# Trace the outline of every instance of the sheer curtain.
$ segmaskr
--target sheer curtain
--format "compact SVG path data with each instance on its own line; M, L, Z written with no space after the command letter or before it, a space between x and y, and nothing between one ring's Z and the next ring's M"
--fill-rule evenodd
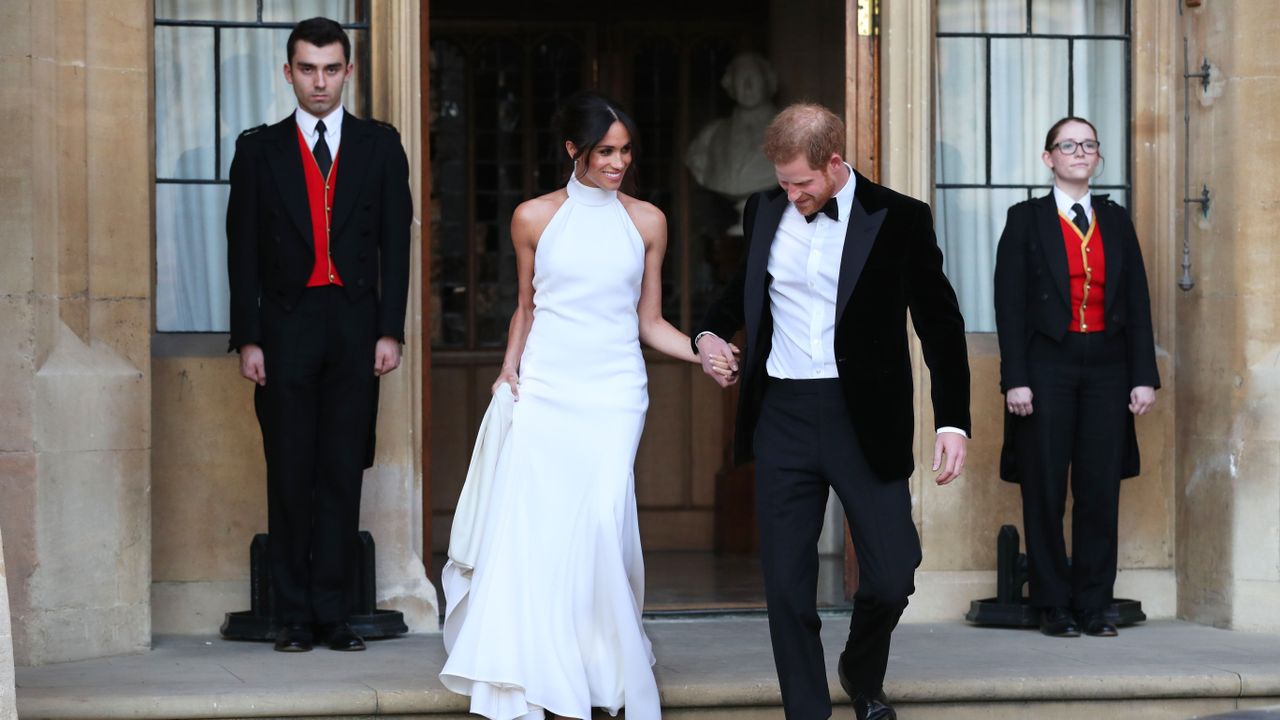
M237 136L246 128L279 121L296 107L295 99L283 76L288 29L257 27L176 26L162 24L166 20L222 22L292 22L319 14L343 22L356 22L354 0L264 0L259 18L257 0L157 0L155 38L156 202L156 325L159 332L224 332L228 330L228 287L226 275L225 211L230 188L226 183ZM364 95L357 76L345 95L347 107L361 113L357 100ZM363 33L351 31L354 57L364 40Z
M1118 202L1126 202L1128 134L1127 0L1031 0L1029 13L1027 0L938 0L938 32L935 79L935 203L936 223L948 274L955 288L970 332L995 331L992 279L996 246L1010 205L1048 191L1052 178L1040 159L1045 134L1054 121L1070 113L1090 119L1097 126L1107 162L1095 183L1098 192L1110 192Z

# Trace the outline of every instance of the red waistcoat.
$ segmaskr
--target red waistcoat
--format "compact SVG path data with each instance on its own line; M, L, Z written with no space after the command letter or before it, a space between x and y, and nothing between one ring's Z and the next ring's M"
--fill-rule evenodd
M1098 332L1105 329L1104 299L1105 283L1105 264L1102 233L1098 225L1096 215L1086 236L1061 210L1059 216L1067 256L1071 301L1071 318L1068 330L1072 332Z
M315 259L311 275L306 287L317 287L332 284L342 286L342 282L330 252L330 231L331 211L336 183L336 172L338 157L334 157L327 178L322 175L300 127L297 133L304 171L312 230Z

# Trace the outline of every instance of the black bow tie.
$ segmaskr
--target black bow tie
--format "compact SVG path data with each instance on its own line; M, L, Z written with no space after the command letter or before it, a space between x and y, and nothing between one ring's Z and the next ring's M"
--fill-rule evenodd
M815 220L820 213L827 215L832 221L838 221L839 217L838 204L834 196L827 201L819 211L809 214L805 216L806 222L811 223Z

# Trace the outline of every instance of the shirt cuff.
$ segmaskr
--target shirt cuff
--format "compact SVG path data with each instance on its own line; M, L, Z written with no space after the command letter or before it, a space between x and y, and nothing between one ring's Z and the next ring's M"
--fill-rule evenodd
M959 428L951 426L937 427L936 434L949 433L959 434L968 439L968 434L963 430Z

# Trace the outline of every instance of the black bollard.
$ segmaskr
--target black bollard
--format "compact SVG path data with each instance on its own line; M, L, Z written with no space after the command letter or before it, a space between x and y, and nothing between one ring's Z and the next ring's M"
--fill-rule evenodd
M1027 599L1023 594L1023 588L1028 582L1027 560L1025 554L1020 553L1020 536L1015 526L1003 525L997 533L997 593L995 597L971 601L969 610L964 617L967 621L976 625L1009 627L1039 627L1039 611L1027 603ZM1139 601L1126 599L1114 599L1107 611L1108 620L1119 626L1126 626L1147 620Z
M403 634L408 631L402 612L394 610L381 610L376 608L376 572L374 540L368 531L360 531L354 541L358 543L355 570L349 581L349 594L354 606L348 621L353 630L365 639L379 639ZM268 555L269 535L262 533L255 535L250 544L250 611L227 612L219 632L226 639L273 641L278 630L274 617L274 599Z
M1017 529L1011 525L1004 525L997 533L997 601L1003 604L1016 604L1021 602L1022 584L1026 582L1025 574L1019 579L1018 574L1020 539Z

